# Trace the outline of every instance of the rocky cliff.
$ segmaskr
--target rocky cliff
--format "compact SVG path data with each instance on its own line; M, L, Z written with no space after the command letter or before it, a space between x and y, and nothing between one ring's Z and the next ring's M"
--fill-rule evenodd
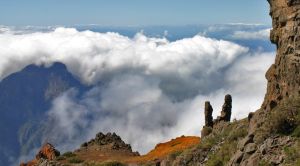
M267 0L270 4L270 14L272 18L273 28L271 32L270 37L272 43L276 44L277 48L277 53L276 57L275 62L269 69L266 74L266 77L268 81L267 92L262 107L264 110L268 110L272 109L278 105L282 100L300 95L300 26L300 0Z
M254 112L249 114L248 118L233 122L229 122L230 118L218 123L212 121L212 107L209 102L205 102L205 118L206 122L202 132L202 139L200 145L189 150L172 160L165 160L166 165L192 165L212 165L248 166L267 165L300 165L300 69L300 0L268 0L270 7L270 12L273 22L273 29L271 30L270 39L277 47L277 53L275 63L270 67L266 73L266 79L268 80L267 91L265 98L260 109ZM226 104L226 99L223 108L231 108L231 99L227 99L228 104ZM222 110L223 118L226 111Z

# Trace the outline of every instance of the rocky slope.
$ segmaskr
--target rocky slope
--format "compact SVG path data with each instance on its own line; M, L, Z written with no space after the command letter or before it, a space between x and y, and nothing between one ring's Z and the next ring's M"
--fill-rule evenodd
M138 152L133 152L130 145L125 143L119 136L114 133L110 133L104 134L100 132L96 136L95 138L89 141L82 144L81 147L73 152L67 152L61 155L51 144L47 143L41 148L37 154L35 159L26 163L21 163L20 166L48 166L75 165L79 164L86 165L103 165L107 164L118 165L143 165L147 164L154 165L160 162L170 155L176 155L180 154L184 150L196 145L200 142L200 137L190 137L182 136L167 142L158 144L155 148L146 155L140 156Z
M300 0L269 0L271 8L270 12L273 22L273 29L270 36L271 40L277 47L277 53L275 62L266 73L266 77L268 81L267 92L261 108L255 112L249 114L248 119L243 120L232 123L224 122L216 124L212 120L212 106L207 102L205 106L206 123L202 131L202 141L199 147L195 147L191 151L179 156L166 165L234 165L250 166L263 165L300 165L300 155L299 151L300 135L300 74L300 51L299 21L300 15ZM238 130L238 134L233 132ZM231 138L234 134L234 139Z

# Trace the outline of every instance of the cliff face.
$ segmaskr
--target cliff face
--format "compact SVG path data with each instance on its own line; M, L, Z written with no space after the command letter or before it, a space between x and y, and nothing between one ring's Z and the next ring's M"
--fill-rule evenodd
M300 0L267 0L270 4L270 14L272 18L273 25L273 29L270 36L272 43L276 44L277 48L277 53L276 57L275 62L269 69L266 74L266 77L268 81L267 92L262 107L265 110L270 110L277 106L284 99L300 95L300 26Z

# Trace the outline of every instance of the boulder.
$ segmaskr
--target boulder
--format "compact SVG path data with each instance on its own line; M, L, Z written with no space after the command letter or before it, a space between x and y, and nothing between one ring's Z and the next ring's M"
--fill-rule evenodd
M244 149L245 153L251 154L255 152L257 148L257 145L254 143L250 143L246 145Z

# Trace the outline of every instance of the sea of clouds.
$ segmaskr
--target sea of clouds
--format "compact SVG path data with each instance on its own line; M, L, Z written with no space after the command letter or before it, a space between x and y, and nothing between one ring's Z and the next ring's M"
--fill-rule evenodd
M52 108L48 111L47 115L52 122L52 132L44 139L50 141L61 151L73 150L85 141L94 137L97 132L115 132L119 135L136 150L142 153L146 153L158 143L183 135L193 135L200 136L201 128L204 123L204 102L209 99L213 105L215 117L220 114L225 95L229 93L233 96L233 110L232 119L245 118L249 112L254 111L260 107L266 90L266 81L264 75L267 69L274 61L274 52L266 52L261 49L254 50L233 42L206 37L202 35L171 41L163 37L149 37L139 32L133 37L129 37L112 32L102 33L90 31L78 31L77 29L60 27L43 32L14 33L12 29L3 29L0 33L0 79L20 70L30 64L50 66L55 62L61 62L65 64L70 72L84 84L92 86L91 90L79 97L76 89L69 90L53 100ZM238 38L253 38L253 35L239 31L232 35ZM253 33L258 36L265 32L258 31ZM265 41L265 36L260 39Z

